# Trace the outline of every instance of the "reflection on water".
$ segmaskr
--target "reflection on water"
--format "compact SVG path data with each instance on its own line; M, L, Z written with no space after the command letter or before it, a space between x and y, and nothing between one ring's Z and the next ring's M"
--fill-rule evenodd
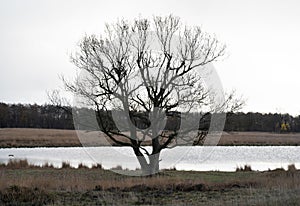
M282 167L286 169L288 164L295 164L297 168L300 168L300 146L246 146L226 147L222 146L204 147L196 146L198 147L177 147L172 149L162 150L160 166L162 169L175 167L179 170L190 170L207 171L211 170L228 171L235 171L236 167L250 164L253 170L265 170L278 168ZM104 168L108 169L120 165L124 168L133 169L140 168L137 160L131 148L123 147L89 147L85 148L75 147L62 147L58 148L18 148L0 149L0 161L5 163L10 159L27 159L31 164L41 165L46 162L52 163L55 166L60 168L62 161L68 162L75 167L80 163L90 166L97 163L101 163Z

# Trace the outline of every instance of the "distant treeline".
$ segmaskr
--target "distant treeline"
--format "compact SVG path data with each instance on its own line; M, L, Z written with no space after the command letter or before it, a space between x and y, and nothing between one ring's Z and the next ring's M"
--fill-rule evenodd
M60 129L74 129L73 120L71 110L69 107L60 107L52 105L22 104L12 104L0 103L0 128L37 128ZM287 114L278 114L244 113L228 113L225 126L225 131L251 131L274 132L300 132L300 116L294 117ZM166 127L166 129L178 128L180 124L180 118L178 118L178 113L170 113ZM210 114L206 118L206 123L210 118Z
M10 104L0 103L0 128L38 128L61 129L74 129L73 123L72 114L64 109L53 105L21 104Z

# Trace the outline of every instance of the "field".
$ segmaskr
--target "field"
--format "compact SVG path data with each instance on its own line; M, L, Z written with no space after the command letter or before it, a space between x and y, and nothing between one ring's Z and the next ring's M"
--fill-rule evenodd
M52 168L50 164L41 168L29 165L26 161L12 162L8 165L0 165L0 205L300 205L300 171L296 170L294 166L290 166L288 172L281 169L272 171L262 172L253 172L249 167L246 171L230 172L200 172L167 170L151 177L132 177L119 175L111 171L101 169L101 167L90 169L82 166L78 169L70 168L66 163L64 168L58 169Z
M108 145L113 143L106 139L104 135L96 132L85 133L85 135L88 135L88 142L84 142L84 139L80 142L75 130L64 130L48 129L8 128L0 129L0 148L19 147L59 147L63 146L68 147L77 146L81 146L81 143L88 146L89 145L95 146L99 145ZM300 133L279 134L275 133L257 132L224 132L222 136L218 145L228 146L237 145L274 145L278 146L291 145L300 145Z

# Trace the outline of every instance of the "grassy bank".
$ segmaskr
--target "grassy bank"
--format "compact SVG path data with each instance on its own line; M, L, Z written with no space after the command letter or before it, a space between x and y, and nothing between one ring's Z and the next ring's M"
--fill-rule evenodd
M87 146L98 146L109 145L114 144L108 140L107 140L103 134L95 132L91 132L87 133L81 130L86 135L88 142L84 142L85 138L81 140L82 142L80 142L75 130L40 129L18 128L5 128L0 130L0 148L23 147L71 147L82 146L82 143ZM226 146L239 145L239 146L244 145L268 146L271 145L277 146L292 145L300 145L300 133L288 134L281 134L258 132L232 132L230 133L224 132L220 140L218 145Z
M297 205L300 201L300 171L296 170L292 165L287 172L281 169L273 171L263 172L255 172L250 169L240 170L237 172L204 172L184 171L166 170L152 177L137 177L123 176L108 170L103 170L100 166L90 169L82 166L78 169L71 168L67 166L63 168L59 169L52 168L50 164L41 168L29 165L26 161L22 161L0 166L0 205L102 205L203 205Z

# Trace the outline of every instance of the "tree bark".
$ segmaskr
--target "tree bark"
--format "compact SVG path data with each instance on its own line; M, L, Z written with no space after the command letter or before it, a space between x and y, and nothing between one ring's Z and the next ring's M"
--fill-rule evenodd
M159 159L160 153L153 154L149 156L148 155L149 160L149 164L147 161L145 157L138 148L133 148L134 150L135 155L136 155L140 165L141 166L142 174L146 176L150 176L155 174L159 172Z
M149 159L150 163L149 162L150 175L151 175L155 174L159 172L159 159L160 153L155 153L157 154L154 154L150 156L149 155Z

